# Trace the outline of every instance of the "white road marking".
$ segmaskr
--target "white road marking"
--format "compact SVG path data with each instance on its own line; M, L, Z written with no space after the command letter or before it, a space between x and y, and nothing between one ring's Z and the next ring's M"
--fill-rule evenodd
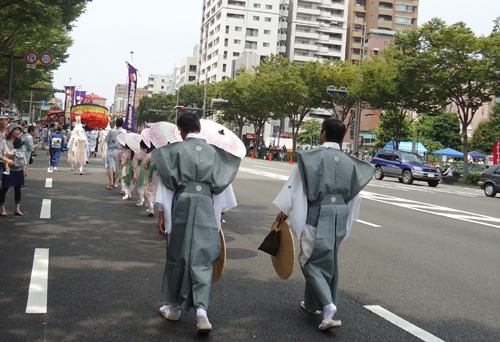
M426 342L445 342L445 341L431 334L409 322L392 313L378 305L366 305L364 307L383 318L409 333Z
M49 249L41 248L35 249L34 258L28 297L26 312L30 314L43 314L47 313L47 301L48 279L49 253Z
M51 215L51 199L43 199L40 215L40 218L43 219L50 219Z
M283 180L288 180L289 176L282 175L274 173L258 170L251 169L240 167L239 170L245 172L251 173L257 175L259 175L265 177Z
M388 204L422 212L449 218L482 225L500 229L500 219L483 215L476 214L468 212L445 207L400 198L363 191L360 192L362 198L382 203Z
M45 188L52 188L53 179L52 178L48 178L46 179Z
M380 227L382 226L374 224L369 222L363 221L358 219L358 220L355 221L372 227L378 228L382 228Z

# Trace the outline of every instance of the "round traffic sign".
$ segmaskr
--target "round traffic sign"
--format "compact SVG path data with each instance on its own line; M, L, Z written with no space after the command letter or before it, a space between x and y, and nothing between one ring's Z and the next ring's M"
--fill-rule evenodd
M11 106L11 102L8 100L3 100L2 102L2 106L5 108L9 108Z
M51 64L53 60L53 57L48 53L44 53L40 56L40 60L41 64L46 66Z
M31 51L32 52L28 52L25 56L25 59L28 64L35 64L37 62L38 58L37 54L36 53Z

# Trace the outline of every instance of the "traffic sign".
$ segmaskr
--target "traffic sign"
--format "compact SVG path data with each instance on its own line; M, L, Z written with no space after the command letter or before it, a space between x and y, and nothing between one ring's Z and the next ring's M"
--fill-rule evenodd
M35 64L37 62L38 58L37 54L36 53L31 51L32 52L28 52L25 56L25 59L28 64Z
M7 108L9 108L11 106L11 102L8 100L3 100L2 103L2 107Z
M27 68L30 69L35 69L36 67L36 65L34 64L27 64Z
M51 54L47 53L43 53L40 57L40 60L41 64L47 66L51 64L53 60L53 58Z
M500 141L499 141L494 145L493 152L493 165L500 164Z
M43 106L46 105L46 101L44 100L43 100L39 103Z

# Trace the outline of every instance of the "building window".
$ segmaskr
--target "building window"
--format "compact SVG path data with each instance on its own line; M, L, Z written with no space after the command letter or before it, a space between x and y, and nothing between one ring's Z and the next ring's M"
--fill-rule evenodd
M370 15L370 20L374 20L374 15Z
M256 29L247 28L246 33L247 36L257 37L258 35L258 30Z
M240 44L241 42L241 40L237 39L235 39L234 42L234 44Z
M195 65L190 65L189 70L191 72L196 72L197 68L197 66Z
M271 33L271 31L269 30L264 30L264 34L266 35L270 35Z
M263 47L268 47L271 45L268 43L264 42L263 45Z
M226 26L225 33L228 34L230 29L230 26Z
M242 31L242 27L235 27L235 32L241 32Z
M161 89L164 89L164 86L161 86Z
M397 24L401 24L412 25L413 21L411 18L407 18L397 17L395 19L395 23Z
M253 20L255 21L259 21L260 19L261 18L257 16L253 16Z
M226 72L226 69L227 65L225 64L223 64L222 71L225 72Z
M224 46L227 47L228 47L228 38L226 38L225 41Z
M224 51L223 58L223 59L227 59L227 51Z
M254 6L254 8L260 8L260 4L255 3Z
M237 52L233 52L233 57L239 57L240 55L241 54Z
M185 66L182 66L180 70L180 74L183 74L185 71Z
M248 49L257 49L257 42L250 41L246 41L245 44L245 48Z
M240 19L244 19L244 15L231 13L228 13L227 16L227 18Z
M270 17L266 17L265 20L265 22L271 22L271 18Z
M266 9L268 10L272 10L272 5L266 5Z

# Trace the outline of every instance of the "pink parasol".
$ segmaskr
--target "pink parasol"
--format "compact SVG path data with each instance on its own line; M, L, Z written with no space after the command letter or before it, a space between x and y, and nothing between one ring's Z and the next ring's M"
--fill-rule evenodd
M126 133L122 133L117 136L117 138L118 142L123 146L125 146L126 142L125 144L125 139Z
M141 135L134 133L127 133L127 134L125 137L125 141L127 145L130 149L136 153L138 153L140 150L140 143L142 140L142 139Z
M230 130L224 126L217 123L213 121L204 119L200 119L201 129L200 133L203 135L207 143L215 146L231 154L240 158L244 158L246 154L246 149L242 141Z
M145 128L147 129L142 130L141 134L143 141L149 149L151 147L150 132L150 128Z
M157 149L168 144L178 142L183 140L178 129L176 125L166 122L158 122L153 124L149 132L150 140Z

